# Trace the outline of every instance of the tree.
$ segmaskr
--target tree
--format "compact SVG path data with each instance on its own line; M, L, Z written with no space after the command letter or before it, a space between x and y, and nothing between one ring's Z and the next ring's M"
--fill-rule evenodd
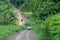
M10 3L17 7L22 5L24 2L24 0L10 0Z
M12 21L10 20L14 20L15 18L13 13L13 9L7 2L3 1L1 1L0 4L0 24L8 24Z

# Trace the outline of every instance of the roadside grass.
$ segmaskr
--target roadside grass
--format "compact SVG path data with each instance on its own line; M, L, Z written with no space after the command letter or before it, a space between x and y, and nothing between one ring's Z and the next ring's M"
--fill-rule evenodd
M1 25L0 26L0 40L6 40L6 38L22 30L23 28L17 25L3 25L5 26Z

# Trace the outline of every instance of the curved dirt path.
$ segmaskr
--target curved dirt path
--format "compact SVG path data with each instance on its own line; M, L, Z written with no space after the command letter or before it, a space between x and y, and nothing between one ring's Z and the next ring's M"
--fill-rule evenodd
M31 30L26 30L22 31L22 32L15 35L8 38L8 40L37 40L36 36L35 35Z

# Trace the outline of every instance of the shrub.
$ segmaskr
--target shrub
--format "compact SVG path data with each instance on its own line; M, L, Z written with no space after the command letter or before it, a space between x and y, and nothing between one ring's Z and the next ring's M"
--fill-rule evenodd
M32 30L37 34L38 40L46 40L46 36L45 31L46 28L44 23L41 21L35 21L32 25Z
M46 20L46 25L49 25L47 26L48 30L48 37L47 35L48 39L46 40L60 40L60 13L55 15L54 15L50 17Z
M0 40L5 40L7 37L12 35L13 34L18 32L22 30L22 27L21 27L17 25L6 25L4 26L0 25Z

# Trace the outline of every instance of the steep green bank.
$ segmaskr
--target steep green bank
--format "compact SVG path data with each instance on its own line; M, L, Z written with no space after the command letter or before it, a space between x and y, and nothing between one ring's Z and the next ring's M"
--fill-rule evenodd
M46 40L60 40L60 13L59 13L57 14L56 14L48 18L47 18L45 22L46 22L46 27L48 28L47 31L48 32L47 37L48 39Z
M53 15L47 18L44 22L40 21L35 22L37 21L35 21L32 26L33 31L37 34L39 40L60 40L60 13Z
M0 40L6 40L6 38L16 33L21 31L23 28L21 26L15 25L0 25Z

